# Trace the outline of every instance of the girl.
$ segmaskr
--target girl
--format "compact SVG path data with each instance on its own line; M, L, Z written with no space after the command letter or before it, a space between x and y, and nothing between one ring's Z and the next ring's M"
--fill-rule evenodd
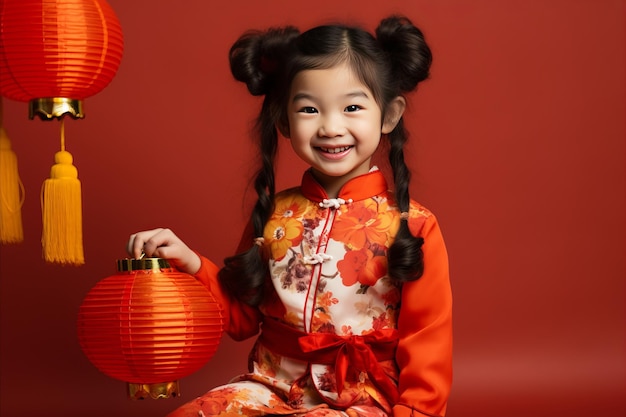
M169 229L156 229L133 234L128 243L129 254L169 258L179 269L194 275L211 290L222 305L228 334L238 341L260 334L250 355L249 372L175 410L170 416L249 415L444 416L451 383L451 297L446 250L437 221L429 211L409 197L409 172L402 153L407 136L402 118L406 105L404 94L414 90L427 77L432 56L420 30L405 17L390 17L381 22L374 37L362 29L338 25L320 26L303 33L291 27L243 34L230 49L230 66L235 79L245 82L251 94L265 96L257 125L262 165L254 181L258 199L238 254L226 259L222 270L189 248ZM279 134L288 139L296 154L310 165L298 187L275 194L273 169ZM384 176L370 161L380 145L387 147L396 192L389 192Z

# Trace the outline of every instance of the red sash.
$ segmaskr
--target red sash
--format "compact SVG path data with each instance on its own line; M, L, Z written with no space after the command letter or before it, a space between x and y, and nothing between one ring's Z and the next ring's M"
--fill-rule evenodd
M265 317L262 326L262 332L259 339L262 344L277 354L305 362L316 364L334 365L338 395L342 390L349 366L361 373L365 373L391 404L396 404L398 396L398 388L385 373L379 362L395 359L395 353L398 342L398 332L394 329L377 330L367 334L358 336L342 336L331 333L307 333L272 318Z

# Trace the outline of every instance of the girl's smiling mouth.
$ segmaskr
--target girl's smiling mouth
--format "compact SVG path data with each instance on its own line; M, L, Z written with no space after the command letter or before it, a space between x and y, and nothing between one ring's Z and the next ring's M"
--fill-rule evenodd
M326 153L333 154L338 154L347 151L353 147L354 146L342 146L340 147L329 148L325 147L318 147L321 151Z

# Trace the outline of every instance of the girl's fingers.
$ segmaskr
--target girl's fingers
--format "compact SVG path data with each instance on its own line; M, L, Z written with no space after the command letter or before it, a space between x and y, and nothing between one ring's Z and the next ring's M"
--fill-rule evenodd
M129 238L129 239L126 246L126 253L133 258L137 258L139 257L141 252L141 248L136 248L136 246L135 246L138 241L137 236L137 234L132 234ZM141 243L141 246L143 246L143 243Z
M201 260L196 253L189 248L182 240L169 229L165 228L160 228L156 229L135 233L130 236L127 245L127 253L136 259L141 257L143 253L147 257L153 257L171 260L171 265L185 272L192 274L196 273L201 267Z
M166 245L169 243L168 230L166 229L159 228L157 229L149 230L136 233L130 236L127 246L127 252L135 258L140 258L143 252L146 256L152 257L159 246Z

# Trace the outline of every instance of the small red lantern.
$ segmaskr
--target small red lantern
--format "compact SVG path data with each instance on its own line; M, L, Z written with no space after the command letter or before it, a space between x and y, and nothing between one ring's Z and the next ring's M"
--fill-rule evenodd
M179 395L178 380L200 369L215 354L223 333L223 317L221 308L207 288L190 275L171 268L167 260L156 258L118 260L118 273L101 280L87 295L80 308L78 322L78 335L81 348L91 362L102 372L111 377L128 383L129 395L133 399L173 397Z

